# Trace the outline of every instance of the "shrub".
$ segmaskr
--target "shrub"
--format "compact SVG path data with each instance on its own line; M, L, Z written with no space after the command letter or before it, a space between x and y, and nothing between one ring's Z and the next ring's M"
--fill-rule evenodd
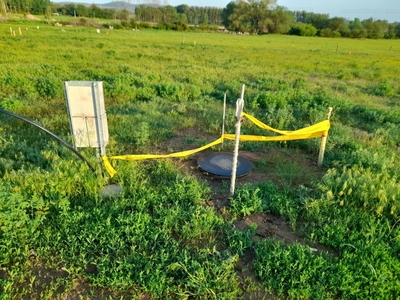
M13 111L11 112L16 112L24 106L22 102L20 100L16 99L14 99L11 97L12 98L7 98L3 99L0 103L0 108L6 110Z
M324 37L335 37L333 38L339 37L341 36L340 32L336 31L333 31L329 28L324 28L326 29L322 29L319 33L319 36Z
M345 167L341 170L334 169L330 169L323 178L323 182L320 186L320 189L325 192L327 199L336 203L341 206L348 206L368 210L379 216L384 216L390 219L397 219L399 214L399 208L400 204L397 198L400 192L400 187L398 183L398 179L387 172L384 168L381 173L373 173L371 169L356 165L350 168Z
M260 190L251 185L246 185L237 190L236 196L230 200L230 204L231 210L234 214L239 215L245 216L249 215L253 212L262 211L262 201L258 194L259 194Z
M256 258L254 262L254 266L258 276L267 288L272 289L280 295L288 294L290 299L327 299L332 297L335 286L332 281L333 275L337 268L332 263L333 259L323 257L322 255L314 255L308 246L304 246L297 243L286 247L281 243L277 243L272 240L268 239L258 242L255 248Z
M314 26L310 24L297 23L293 25L292 26L288 33L289 35L308 36L314 36L317 34L317 30Z
M62 82L58 81L56 78L48 77L41 77L43 78L38 78L34 80L34 82L36 90L40 97L45 98L49 98L56 97L62 95Z
M382 81L376 86L374 86L369 89L369 93L373 95L385 97L386 96L391 96L394 94L394 90L392 85L391 85L386 81Z
M130 23L129 23L126 21L121 21L121 25L126 28L130 28Z
M175 22L175 23L171 25L171 29L173 30L182 31L187 31L189 28L188 24L180 21L179 22Z
M116 23L112 25L114 29L124 29L123 25Z

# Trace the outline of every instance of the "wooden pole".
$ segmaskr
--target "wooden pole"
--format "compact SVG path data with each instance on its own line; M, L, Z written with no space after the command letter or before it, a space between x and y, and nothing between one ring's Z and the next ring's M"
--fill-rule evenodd
M230 196L234 196L236 177L237 162L239 146L240 135L241 119L242 113L244 106L244 94L245 86L246 85L242 84L241 93L241 97L237 100L236 107L236 113L237 121L235 127L236 127L235 138L235 144L233 156L232 172L231 177Z
M327 135L324 134L322 137L321 142L319 154L318 161L318 166L321 166L323 162L324 155L326 144L327 139ZM328 114L327 113L327 117L328 121L330 119L333 108L331 107L329 107Z
M226 93L224 93L223 111L222 127L222 137L224 134L225 128L225 124L226 108ZM224 141L224 140L223 138L222 141L222 145Z
M338 53L339 46L339 42L338 44L337 42L336 53Z

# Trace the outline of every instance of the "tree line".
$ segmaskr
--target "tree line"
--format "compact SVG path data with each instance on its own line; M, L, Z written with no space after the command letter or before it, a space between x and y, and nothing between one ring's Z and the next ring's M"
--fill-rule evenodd
M218 26L224 26L227 30L237 32L247 32L255 34L287 34L305 36L340 37L383 39L400 38L400 23L390 23L386 20L375 20L371 18L363 20L356 18L351 21L341 17L329 17L329 14L325 14L302 11L290 11L285 7L277 5L277 0L241 0L231 1L225 8L190 6L183 4L174 7L169 5L163 6L156 3L137 5L134 14L125 9L101 8L95 5L87 6L80 4L55 4L47 0L0 0L0 13L5 11L18 12L29 12L35 14L42 14L57 13L80 17L111 19L116 19L137 24L156 24L160 28L169 28L179 30L188 30L190 25L198 26L202 29L213 29L218 30Z
M400 23L390 23L386 20L375 20L371 18L363 20L356 18L351 21L344 18L338 17L329 18L329 14L324 14L302 11L290 11L286 8L282 6L278 6L276 0L237 0L227 4L222 13L223 21L223 25L230 30L235 31L245 31L257 34L273 33L280 34L288 34L306 36L339 37L362 38L371 38L375 39L400 37Z

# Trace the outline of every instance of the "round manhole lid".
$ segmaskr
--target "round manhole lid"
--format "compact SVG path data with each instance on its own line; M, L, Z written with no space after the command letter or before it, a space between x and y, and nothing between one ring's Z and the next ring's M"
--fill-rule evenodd
M201 170L205 171L211 175L219 177L231 178L232 172L233 157L233 153L225 152L220 153L214 153L201 157L196 161ZM248 159L243 156L239 155L237 163L236 176L239 177L247 175L252 169L252 163Z

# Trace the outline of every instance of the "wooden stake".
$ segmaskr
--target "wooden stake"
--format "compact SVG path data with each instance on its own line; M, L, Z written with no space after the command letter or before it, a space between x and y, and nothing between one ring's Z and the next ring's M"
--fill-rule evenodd
M222 136L224 135L225 123L226 107L226 93L224 93L223 111L222 127ZM224 141L222 138L222 146Z
M326 144L327 139L327 135L323 135L321 141L320 149L319 153L318 162L318 166L321 166L323 162L324 155ZM329 120L333 109L334 108L330 107L329 108L327 116L328 121Z
M237 162L239 146L240 135L241 119L242 113L244 106L244 94L245 86L246 85L242 84L241 93L241 97L237 100L236 107L236 113L237 121L235 127L236 127L235 138L235 144L233 156L233 161L231 178L230 195L230 196L234 196L236 177Z
M20 28L19 26L19 35L22 36L21 26Z
M182 44L186 43L185 42L185 36L183 36L182 40Z
M339 43L337 43L336 52L337 53L338 53Z

